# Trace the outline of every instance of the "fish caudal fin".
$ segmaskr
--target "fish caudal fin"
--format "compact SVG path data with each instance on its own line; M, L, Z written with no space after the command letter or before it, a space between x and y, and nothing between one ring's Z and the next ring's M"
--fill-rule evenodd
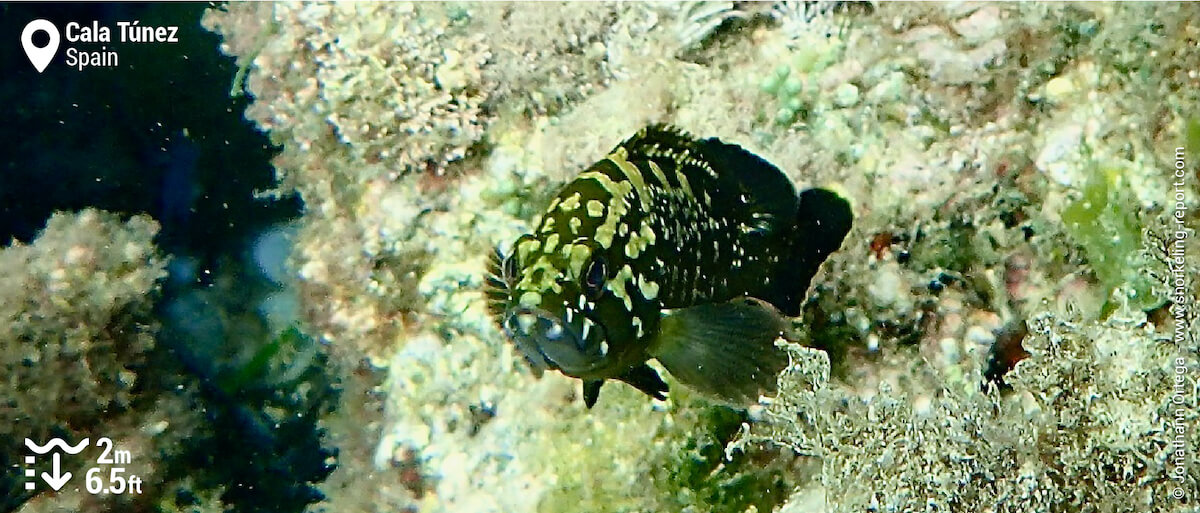
M785 287L782 298L775 304L788 316L798 316L807 290L819 267L829 255L840 247L851 226L853 216L849 203L839 195L827 189L815 188L803 191L799 196L794 237L788 263L780 267L779 283Z
M790 328L787 321L771 304L752 298L740 298L724 303L700 305L672 311L663 315L657 339L650 345L650 353L662 363L672 375L695 390L740 406L754 404L760 395L770 395L776 391L777 375L788 365L788 356L774 342Z

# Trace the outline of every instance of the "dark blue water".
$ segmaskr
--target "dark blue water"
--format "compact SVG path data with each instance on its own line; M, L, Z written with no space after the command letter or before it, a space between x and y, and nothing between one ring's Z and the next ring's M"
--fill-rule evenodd
M218 51L219 38L199 26L206 3L153 5L136 4L0 5L0 106L0 248L15 240L31 243L52 213L93 207L129 215L149 214L162 224L156 244L186 271L184 279L168 281L156 299L163 324L150 364L139 373L139 392L146 400L184 388L197 391L194 407L208 423L192 432L175 453L159 455L156 475L142 487L152 493L111 504L116 509L141 511L172 503L183 510L196 502L196 494L221 490L221 502L234 511L297 511L320 497L310 483L323 479L331 470L316 419L331 407L335 393L318 360L305 372L287 382L268 382L252 372L256 367L213 360L211 355L249 348L250 354L274 355L279 345L311 343L298 332L274 338L212 330L204 335L210 347L201 350L177 334L204 320L187 311L172 318L166 311L201 296L207 311L225 312L254 298L202 295L212 275L245 276L245 294L261 293L273 286L243 267L250 242L265 229L298 217L302 206L297 198L257 199L254 192L272 188L274 180L270 159L278 150L242 116L249 99L229 97L236 64ZM46 18L62 29L69 21L115 27L118 20L140 20L142 25L178 25L178 44L112 44L119 53L119 67L77 70L64 64L65 37L56 56L44 73L37 73L22 51L19 37L26 22ZM20 439L0 439L0 512L14 511L35 496L22 490L16 467ZM266 415L266 408L290 413L281 423ZM302 384L312 393L293 393Z

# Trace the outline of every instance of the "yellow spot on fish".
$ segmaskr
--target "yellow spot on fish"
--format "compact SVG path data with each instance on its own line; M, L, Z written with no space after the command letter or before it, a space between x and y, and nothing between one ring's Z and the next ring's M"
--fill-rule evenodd
M635 191L640 201L643 211L651 211L650 194L646 187L643 176L637 166L627 161L627 150L624 148L619 148L609 155L608 159L616 165L625 175Z
M541 256L529 266L518 285L519 288L526 289L531 289L537 291L544 291L551 290L557 293L562 290L556 279L560 272L551 261L544 256Z
M694 194L691 188L685 173L681 169L677 167L676 172L676 177L680 184L680 188L686 195L690 197L694 197Z
M641 252L640 244L638 240L631 239L625 246L625 254L628 258L632 259L636 259Z
M527 239L519 244L517 250L520 260L526 260L535 252L540 249L541 241L534 239Z
M613 181L608 175L602 172L594 170L583 172L578 179L590 179L598 183L602 189L608 192L613 196L617 196L621 189L618 185L618 183Z
M582 275L582 269L591 256L591 251L588 246L580 244L570 245L571 251L569 258L569 264L573 279Z
M642 224L639 230L630 235L629 239L625 247L625 254L630 258L635 258L647 249L654 241L654 232L650 230L646 224Z
M578 234L582 225L582 221L577 217L571 217L568 223L570 230L573 234Z
M529 291L522 294L519 300L522 307L533 308L540 307L541 301L541 296L538 292Z
M560 210L567 212L575 211L580 207L580 193L576 192L562 201L559 206Z
M628 181L615 182L604 173L594 169L581 174L579 179L586 179L595 181L606 191L611 195L609 199L607 214L604 221L596 230L594 237L597 243L603 248L609 248L616 233L617 223L627 214L629 205L627 197L634 188Z
M557 233L553 233L546 237L543 251L548 254L553 252L556 248L559 242L559 236Z
M588 216L598 218L602 216L604 212L604 206L602 202L593 199L588 201L586 205L587 211Z
M647 245L651 245L655 244L656 240L656 235L653 229L647 224L642 224L642 225L639 231L641 236L646 242Z
M648 165L652 172L658 180L660 184L664 187L668 187L670 182L667 179L665 174L659 166L653 161L648 161Z
M608 249L611 245L619 224L624 218L628 211L628 207L625 203L618 201L614 200L611 204L604 222L596 229L595 240L602 248ZM623 194L627 194L630 186L626 183L622 183L617 186Z
M610 246L615 235L614 227L606 223L596 229L595 239L600 246L606 249Z
M622 300L627 311L632 311L633 307L632 303L632 299L627 289L627 284L633 277L633 272L630 266L626 263L618 272L615 277L606 283L606 288L611 291L614 297Z

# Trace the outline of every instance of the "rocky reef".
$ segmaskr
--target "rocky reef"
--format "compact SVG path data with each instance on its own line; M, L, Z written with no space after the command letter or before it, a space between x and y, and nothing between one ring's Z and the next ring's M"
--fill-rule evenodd
M31 245L15 244L0 251L0 348L0 363L5 383L0 395L0 450L5 468L18 469L26 466L18 457L26 452L23 439L44 440L57 436L72 441L107 436L142 457L178 442L174 435L186 433L193 416L180 402L143 396L146 369L158 326L152 312L159 281L165 274L165 261L151 241L159 225L146 215L124 219L96 209L73 214L55 214ZM32 495L22 485L22 475L13 470L0 479L0 507L10 511ZM97 505L79 493L51 500L64 510ZM133 413L134 409L155 411L149 416ZM46 507L46 500L30 507Z
M241 67L230 93L253 97L245 114L279 146L276 195L299 193L306 207L291 244L290 267L304 332L279 341L340 380L336 404L323 379L284 369L262 371L276 383L309 383L281 395L238 399L275 414L227 429L225 437L300 415L319 418L324 439L281 449L320 494L298 490L286 504L332 511L1185 511L1200 499L1195 260L1197 145L1185 142L1200 103L1200 10L1188 4L885 4L696 2L684 4L632 3L233 3L210 10L203 20ZM831 186L852 201L857 221L846 242L817 277L800 320L808 347L795 347L778 395L743 413L707 401L674 384L668 401L652 403L629 388L613 386L596 410L584 410L575 383L556 374L534 379L487 315L481 290L487 254L528 228L550 192L632 132L654 121L744 145L786 171L799 187ZM64 418L71 433L120 412L137 382L136 366L151 344L148 293L164 267L149 244L153 223L140 218L122 222L95 211L54 218L37 244L4 249L2 288L47 291L48 296L3 295L6 376L23 376L32 360L66 369L41 388L76 392L76 400L39 410L11 386L0 407L46 414L28 422L44 432ZM189 397L233 395L216 380L141 411L179 412L181 421L142 415L127 426L161 454L188 454L176 441L152 441L159 421L191 423ZM237 493L198 485L187 500L163 500L158 509L219 510ZM179 470L164 469L162 492L192 490ZM1182 286L1169 271L1175 248L1187 257ZM1176 181L1184 192L1182 222L1175 224ZM1188 156L1182 179L1173 174L1178 147ZM32 339L63 342L30 353ZM78 269L89 269L87 283L71 281Z

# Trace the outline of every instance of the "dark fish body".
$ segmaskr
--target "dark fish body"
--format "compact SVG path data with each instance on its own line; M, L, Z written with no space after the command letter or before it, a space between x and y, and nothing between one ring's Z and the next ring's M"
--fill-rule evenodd
M849 206L840 196L822 189L810 189L798 196L789 179L774 166L739 147L713 139L696 140L673 128L655 125L641 130L570 182L553 198L533 232L518 238L508 255L495 259L489 297L491 311L537 373L550 368L584 380L585 402L592 406L605 379L620 379L661 400L667 387L645 361L655 357L678 379L698 390L739 404L774 390L776 376L788 359L773 343L788 327L783 315L796 316L806 290L820 263L840 245L852 222Z

